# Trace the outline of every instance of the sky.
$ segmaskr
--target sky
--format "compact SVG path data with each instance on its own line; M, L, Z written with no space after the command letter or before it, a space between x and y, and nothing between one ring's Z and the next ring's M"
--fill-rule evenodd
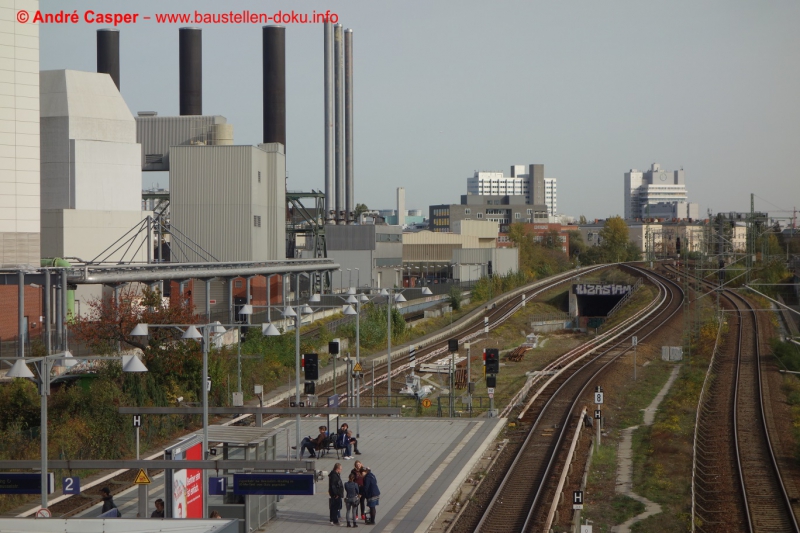
M683 167L690 200L700 204L701 213L750 210L750 193L756 193L755 208L779 217L800 204L798 157L800 150L800 2L789 0L758 2L739 0L499 1L361 0L339 1L95 1L41 0L41 11L132 13L153 17L158 13L229 12L333 12L354 35L354 168L356 201L377 209L394 207L396 187L406 187L406 208L427 211L430 204L457 203L475 170L508 170L512 164L544 163L546 177L558 179L558 213L594 219L623 213L623 174L631 168L646 169L655 161L670 171ZM234 126L235 144L259 144L262 133L261 29L259 24L188 24L203 27L203 112L224 115ZM287 169L289 190L324 189L323 27L316 24L287 24ZM131 111L153 110L162 115L178 115L178 28L186 25L142 21L121 26L121 92ZM107 26L81 23L40 26L40 69L96 70L95 30ZM144 175L144 186L167 183L166 174Z

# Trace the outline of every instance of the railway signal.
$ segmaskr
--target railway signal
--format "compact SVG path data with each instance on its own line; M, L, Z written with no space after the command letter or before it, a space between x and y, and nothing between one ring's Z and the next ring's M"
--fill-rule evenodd
M304 354L302 363L305 375L305 379L309 381L314 381L319 379L318 362L318 354L314 353Z
M486 348L486 374L495 374L499 373L499 350L494 348Z
M583 509L583 491L577 490L579 491L573 491L573 510L579 510Z

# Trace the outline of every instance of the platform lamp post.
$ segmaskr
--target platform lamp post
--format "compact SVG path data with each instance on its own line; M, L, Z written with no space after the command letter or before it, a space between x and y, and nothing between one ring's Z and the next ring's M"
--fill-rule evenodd
M69 351L63 352L42 357L28 358L11 358L16 361L6 374L10 378L29 378L36 379L39 386L41 411L40 425L41 457L41 509L47 509L48 503L48 432L47 428L48 416L48 397L50 393L50 374L56 361L60 361L58 366L73 367L77 362ZM148 368L135 356L121 356L124 372L146 372ZM29 363L40 363L36 366L38 374L38 379L26 364ZM116 359L121 358L112 356L106 357L95 357L91 359Z

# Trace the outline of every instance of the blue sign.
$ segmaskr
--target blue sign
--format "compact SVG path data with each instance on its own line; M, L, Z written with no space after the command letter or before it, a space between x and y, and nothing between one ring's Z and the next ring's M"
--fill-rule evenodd
M234 494L241 495L315 495L315 476L312 472L308 474L234 474L233 489Z
M209 495L225 495L227 487L227 477L209 477L208 481L209 483L209 487L208 491Z
M76 476L77 477L66 477L62 479L63 494L77 495L81 493L80 486L80 478Z
M0 494L41 494L41 474L37 473L12 473L0 472ZM54 473L48 473L48 494L54 493Z

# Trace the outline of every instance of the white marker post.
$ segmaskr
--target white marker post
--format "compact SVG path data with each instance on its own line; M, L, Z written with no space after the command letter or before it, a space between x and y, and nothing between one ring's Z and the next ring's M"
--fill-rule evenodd
M632 343L634 351L633 363L634 371L634 381L638 380L637 379L637 367L636 352L638 343L638 339L637 336L633 336L632 339Z
M604 395L601 386L596 386L594 395L594 399L596 406L596 415L600 410L600 405L603 405ZM601 426L602 418L597 418L596 443L595 450L596 454L599 450L601 442Z

